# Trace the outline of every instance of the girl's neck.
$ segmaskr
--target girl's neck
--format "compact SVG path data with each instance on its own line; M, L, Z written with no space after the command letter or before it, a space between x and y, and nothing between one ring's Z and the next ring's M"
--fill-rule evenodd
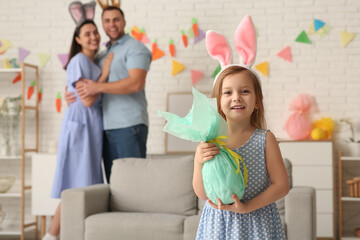
M95 51L91 51L83 49L80 51L86 56L93 62L95 61Z
M235 122L237 123L228 122L228 127L229 137L227 143L228 147L232 149L235 149L243 145L249 140L253 133L256 128L256 127L251 124L249 120L248 122Z

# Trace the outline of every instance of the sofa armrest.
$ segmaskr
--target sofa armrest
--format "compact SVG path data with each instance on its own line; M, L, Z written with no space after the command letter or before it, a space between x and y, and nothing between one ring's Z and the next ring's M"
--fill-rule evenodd
M61 205L61 233L60 235L62 240L80 240L84 239L85 227L85 219L90 215L102 212L106 212L109 211L109 203L110 189L109 185L102 184L94 185L82 188L68 189L62 192Z
M316 206L315 189L312 187L293 187L285 198L285 218L287 234L287 239L290 240L304 239L315 240L316 238Z

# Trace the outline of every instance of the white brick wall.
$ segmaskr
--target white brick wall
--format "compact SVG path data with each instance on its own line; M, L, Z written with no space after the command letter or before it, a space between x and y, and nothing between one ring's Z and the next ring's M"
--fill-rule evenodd
M211 91L212 82L211 75L218 64L207 55L203 41L194 45L193 40L189 38L189 48L184 48L181 41L180 29L188 30L191 26L191 18L196 16L200 28L204 30L213 29L226 35L233 45L233 33L238 23L246 13L251 15L258 32L258 52L256 64L266 61L270 63L270 77L262 77L268 126L279 137L288 137L283 128L286 118L289 114L288 107L289 101L300 92L305 92L315 96L319 110L311 116L316 120L322 116L337 119L344 117L351 117L358 122L360 115L360 93L360 67L360 43L358 35L345 49L340 46L339 30L360 33L360 3L356 0L261 0L253 1L225 0L221 1L209 0L182 0L174 2L163 0L140 0L138 1L122 1L127 21L127 27L137 26L144 27L150 40L158 39L158 46L168 54L159 60L153 62L147 80L146 87L149 104L150 128L148 143L149 154L164 153L164 135L161 131L164 121L158 118L156 113L158 109L165 110L167 92L191 91L191 81L190 72L191 68L205 72L205 76L195 87L202 91ZM46 151L49 142L58 138L64 107L61 114L56 113L54 105L55 96L58 91L63 92L65 80L65 73L56 54L67 53L74 27L67 9L70 0L19 0L15 1L0 1L0 38L6 38L13 42L14 47L0 57L1 65L3 57L17 57L19 46L32 51L25 61L38 65L37 53L51 53L51 58L45 68L40 70L41 84L44 90L41 106L41 115L40 142L42 151ZM318 35L309 35L312 45L296 43L295 39L302 30L307 31L311 22L315 18L321 19L333 28L322 40ZM176 59L187 67L181 74L171 77L171 59L168 52L168 39L174 38L177 52ZM275 55L286 46L292 47L293 63L288 63ZM339 141L349 134L344 126L336 123L335 140ZM101 28L101 8L97 6L95 19L99 27L103 42L108 39Z

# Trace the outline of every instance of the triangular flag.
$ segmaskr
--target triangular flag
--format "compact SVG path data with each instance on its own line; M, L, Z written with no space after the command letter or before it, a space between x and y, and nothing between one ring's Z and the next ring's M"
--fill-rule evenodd
M325 25L325 26L320 29L319 29L317 33L319 34L320 38L321 39L329 33L327 32L330 32L332 28L333 27L331 27L327 25Z
M67 64L69 56L68 54L59 54L57 55L62 65L62 67L65 67L66 63Z
M106 46L107 45L109 41L106 41L101 43L103 44L101 45Z
M188 38L194 38L194 34L192 26L188 29L187 34Z
M24 60L30 53L31 52L23 48L20 47L18 48L19 52L18 50L19 61L24 61Z
M286 60L287 61L292 62L292 59L291 50L289 46L287 46L287 47L280 51L277 55L278 56Z
M185 69L185 66L182 64L174 60L172 60L172 76L173 76L179 73Z
M0 40L0 47L3 46L2 42Z
M203 72L202 72L195 70L191 70L192 85L195 85L203 76L204 75Z
M314 27L315 33L317 31L325 25L325 22L322 21L317 19L314 19Z
M206 37L206 33L202 30L199 28L198 31L198 37L195 37L194 40L194 44L198 43L199 42L205 38Z
M150 43L150 41L146 35L144 34L141 40L142 43L145 44Z
M219 64L211 76L213 78L215 78L217 74L221 71L221 65Z
M315 32L314 21L312 21L310 26L309 27L308 32L307 30L307 34L315 34Z
M154 53L152 53L152 61L156 60L164 56L165 54L161 49L157 48L156 49Z
M41 68L44 67L49 60L51 56L50 54L45 53L41 53L39 54L38 55L39 60L40 64L39 65Z
M307 35L305 31L302 31L296 39L295 41L298 42L304 43L311 44L311 42Z
M5 52L10 48L12 47L12 43L8 40L4 38L2 39L1 40L2 46L0 48L0 52Z
M340 31L340 35L341 43L343 48L347 47L348 44L355 38L356 34L354 33L346 32L344 31Z
M268 76L268 63L267 61L262 63L261 63L255 66L256 69L261 72L264 76Z

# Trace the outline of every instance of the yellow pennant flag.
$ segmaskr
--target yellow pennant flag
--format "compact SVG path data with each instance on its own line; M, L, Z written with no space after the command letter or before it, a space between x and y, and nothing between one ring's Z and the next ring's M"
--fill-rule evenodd
M0 41L1 41L0 52L4 52L6 51L13 46L12 42L11 42L8 40L4 38L3 37Z
M267 61L262 63L261 63L255 66L256 69L261 72L264 76L268 76L268 63Z
M314 20L313 22L312 20L311 24L308 29L307 33L310 34L315 34Z
M38 53L39 62L40 64L38 65L42 68L44 67L49 60L51 55L46 53L40 53L39 55Z
M172 60L172 76L173 76L179 73L185 69L185 66L182 64L174 60Z
M354 39L356 35L355 33L351 33L343 31L340 31L340 35L341 43L343 48L347 47L348 44Z

